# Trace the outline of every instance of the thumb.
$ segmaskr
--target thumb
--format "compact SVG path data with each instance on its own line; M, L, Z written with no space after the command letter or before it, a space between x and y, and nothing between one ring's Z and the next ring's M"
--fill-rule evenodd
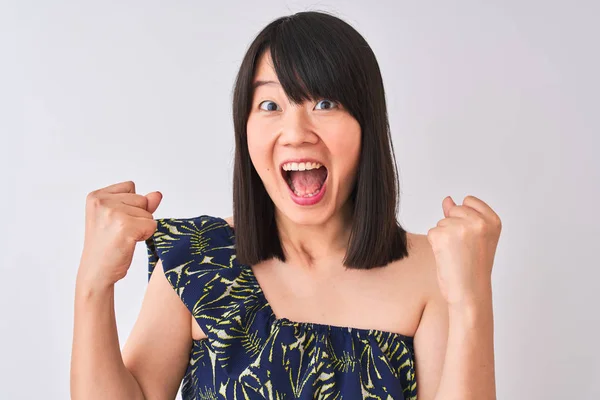
M148 204L147 211L151 213L152 214L155 212L159 205L162 199L162 193L158 191L155 191L150 193L144 196L148 199Z
M449 217L449 211L451 207L456 206L456 205L451 196L448 196L443 200L442 205L443 210L445 218Z

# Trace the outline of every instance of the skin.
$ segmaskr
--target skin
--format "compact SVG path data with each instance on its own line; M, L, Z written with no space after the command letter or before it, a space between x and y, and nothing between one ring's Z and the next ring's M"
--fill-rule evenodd
M160 203L163 196L157 191L144 195L136 194L135 184L127 180L89 193L86 200L86 217L84 246L76 279L73 341L71 357L70 386L71 399L174 399L189 359L191 344L190 313L167 281L159 262L149 282L138 318L125 346L121 352L116 325L114 302L114 284L125 276L131 263L136 243L150 237L157 228L152 215Z
M282 235L282 244L290 258L303 264L311 264L311 259L320 260L327 258L329 263L343 256L349 233L349 219L351 208L346 202L352 188L360 154L361 129L359 123L339 104L327 99L320 99L299 105L292 105L285 95L274 71L270 55L267 51L259 60L254 81L272 82L257 87L254 93L251 110L247 123L248 150L253 164L275 206L277 223ZM314 158L324 164L328 169L327 189L323 199L316 206L299 206L290 200L287 184L282 177L280 167L281 162L301 158Z
M448 196L442 203L443 218L425 235L408 233L409 257L372 270L346 270L342 263L349 231L349 205L346 201L352 187L360 152L360 125L342 108L323 109L323 98L292 106L278 84L268 53L259 62L255 80L276 82L260 86L254 94L252 111L247 124L249 149L252 161L276 207L276 216L287 258L286 263L270 260L251 266L277 318L359 328L371 328L414 336L418 400L475 399L495 399L491 271L501 226L500 219L486 203L470 195L459 206ZM156 229L152 215L163 197L157 191L143 196L135 194L134 182L124 182L91 192L86 203L86 238L76 284L74 335L71 368L71 398L173 399L186 369L193 340L204 340L206 336L166 279L160 261L150 279L138 318L121 352L119 345L114 312L114 284L127 273L136 242L147 239ZM279 164L286 158L315 157L328 167L328 189L320 203L313 206L298 206L291 200L279 171ZM107 260L100 254L114 254L117 259ZM232 227L235 223L230 216L227 220Z
M350 205L347 201L354 183L360 154L361 131L359 123L342 106L327 99L317 99L296 105L289 102L278 80L268 51L259 59L254 82L273 82L256 87L253 97L251 110L247 123L248 147L253 164L275 205L275 214L286 258L285 266L279 260L270 260L251 266L277 317L284 317L297 321L307 321L341 326L372 327L414 335L425 301L423 294L412 285L404 284L403 296L398 296L398 285L391 283L410 278L409 270L417 270L417 264L411 263L412 269L396 263L390 267L367 271L347 270L343 265L350 228ZM281 162L304 157L320 160L328 169L327 190L322 200L314 206L299 206L291 200L287 185L280 172ZM409 234L414 244L426 243L425 237Z

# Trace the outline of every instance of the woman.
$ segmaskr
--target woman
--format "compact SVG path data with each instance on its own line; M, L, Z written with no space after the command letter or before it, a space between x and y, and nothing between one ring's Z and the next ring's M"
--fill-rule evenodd
M340 19L321 12L302 12L273 21L255 39L244 58L235 83L233 110L236 145L234 175L233 218L209 217L154 219L152 215L163 197L159 192L137 195L133 182L122 182L90 193L87 200L85 242L77 279L71 382L72 398L174 399L181 381L183 398L269 399L302 398L360 399L448 399L495 399L491 270L501 227L499 217L483 201L468 195L461 206L448 197L442 203L444 218L425 235L406 232L396 221L398 185L381 76L374 54L361 35ZM114 284L126 275L136 242L146 240L149 257L149 283L140 314L122 353L119 347L114 314Z

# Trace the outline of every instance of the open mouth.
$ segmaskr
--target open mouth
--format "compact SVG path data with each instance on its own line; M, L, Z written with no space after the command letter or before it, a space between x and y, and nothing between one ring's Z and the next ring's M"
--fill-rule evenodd
M308 198L313 197L319 194L327 178L328 174L327 168L319 162L290 162L282 164L281 169L282 175L291 190L297 197Z

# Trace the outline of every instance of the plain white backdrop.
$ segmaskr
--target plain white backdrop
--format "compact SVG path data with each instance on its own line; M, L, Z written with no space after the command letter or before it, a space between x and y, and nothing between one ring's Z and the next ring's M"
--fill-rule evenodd
M75 278L83 241L85 197L89 191L121 181L134 180L140 193L161 190L165 197L154 217L231 216L233 133L230 96L238 66L250 41L272 19L299 11L320 10L332 12L355 27L373 47L382 71L401 182L400 220L410 232L425 233L443 217L441 201L450 194L459 205L468 193L485 200L504 220L493 274L498 399L600 399L600 277L598 255L600 244L600 154L599 3L594 1L332 1L247 2L159 1L90 2L13 0L0 2L0 308L0 399L69 399L69 374ZM120 341L123 345L135 321L147 282L146 250L140 242L127 278L116 285L116 309Z

